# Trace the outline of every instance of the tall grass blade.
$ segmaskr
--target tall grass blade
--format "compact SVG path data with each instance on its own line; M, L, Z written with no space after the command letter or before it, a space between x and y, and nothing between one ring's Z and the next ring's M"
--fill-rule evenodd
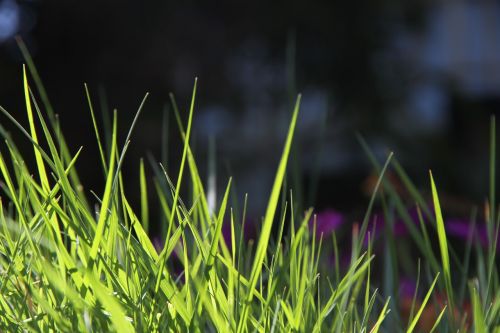
M471 288L472 308L472 312L474 325L474 329L476 333L484 333L488 332L487 328L485 324L485 320L480 299L477 290L473 285Z
M148 232L149 228L149 219L148 198L146 178L143 158L140 161L140 183L141 205L141 221L144 229L146 233Z
M299 95L296 102L285 145L272 189L263 223L261 234L257 246L255 256L250 274L248 291L240 320L238 326L238 332L242 332L245 330L249 313L249 306L253 299L253 290L257 283L259 277L262 271L262 267L266 253L276 210L280 194L282 184L284 180L288 158L290 150L294 131L299 110L301 96Z
M440 205L439 199L435 183L431 171L429 171L432 193L436 222L440 250L441 254L442 266L444 274L445 283L446 291L449 303L449 307L452 318L453 316L452 308L454 310L453 293L451 278L451 273L449 257L448 250L448 243L446 235L445 227Z
M424 299L421 304L420 308L413 319L413 320L406 331L408 333L412 333L415 328L422 314L431 295L439 276L439 272L435 278L424 298Z
M108 217L108 208L110 207L112 199L112 190L115 173L116 154L117 120L117 115L115 111L114 115L113 126L113 130L111 146L111 151L108 164L109 166L104 193L99 214L95 236L92 245L90 253L90 262L93 263L96 259L100 244L102 239L104 235L104 231Z

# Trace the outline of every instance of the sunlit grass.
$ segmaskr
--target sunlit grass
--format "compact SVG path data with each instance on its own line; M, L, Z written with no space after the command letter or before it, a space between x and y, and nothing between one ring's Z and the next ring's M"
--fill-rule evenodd
M488 226L490 243L485 249L470 241L468 253L476 256L474 269L460 259L447 240L446 229L434 180L431 175L433 205L429 205L392 154L381 164L370 151L369 145L360 139L379 177L362 222L352 225L351 248L339 247L336 233L316 237L314 208L297 213L292 189L286 187L287 169L296 124L300 121L300 94L296 100L284 146L264 215L255 240L246 240L244 232L247 198L243 200L243 212L238 216L231 197L235 180L229 179L219 205L210 207L190 141L196 114L196 81L188 110L182 113L172 97L174 113L183 145L179 171L174 179L166 166L155 162L150 166L154 173L154 194L161 205L162 249L154 246L149 234L151 193L148 189L147 165L141 159L137 174L140 203L138 211L129 202L121 168L147 95L141 103L123 144L117 143L118 115L114 111L109 131L103 131L95 116L90 89L84 87L94 129L89 129L100 151L94 162L104 174L105 186L89 200L80 183L77 171L81 149L71 152L32 61L21 42L29 71L37 89L31 90L27 73L23 70L24 103L12 113L0 107L3 119L12 122L34 149L31 153L20 151L8 132L0 126L5 142L0 158L1 185L0 218L0 331L165 332L204 331L239 332L364 332L467 331L486 332L500 329L499 280L496 259L499 221L495 201L495 128L492 120L489 216ZM406 224L417 257L397 250L399 240L389 230L377 238L370 226L375 205L382 206L386 222L398 217ZM418 266L417 289L411 299L411 310L407 319L402 317L398 282L402 269ZM415 223L409 215L406 202L384 176L388 169L393 170L407 187L412 203L418 205L419 223ZM27 113L28 125L20 124L16 115L22 111ZM32 171L24 162L32 152L36 159ZM228 224L229 239L221 231ZM417 290L428 290L422 299ZM35 95L40 96L43 108L38 105ZM444 292L447 296L445 302L439 295Z

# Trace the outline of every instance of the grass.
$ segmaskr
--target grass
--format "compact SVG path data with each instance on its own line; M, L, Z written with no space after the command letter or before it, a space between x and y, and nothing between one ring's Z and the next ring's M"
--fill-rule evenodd
M35 164L31 170L25 162L28 153L21 151L4 127L0 128L6 144L0 156L1 187L0 216L0 331L162 332L206 331L235 332L380 332L455 331L500 332L500 295L497 256L499 221L495 199L495 123L492 119L488 229L489 244L485 249L470 237L465 256L474 258L475 267L460 258L449 242L434 179L430 176L433 204L429 205L391 152L383 165L373 156L368 145L360 139L379 177L361 224L353 224L350 247L338 242L337 234L317 236L315 210L297 211L293 193L287 186L287 165L292 147L295 125L299 121L300 95L297 99L264 216L255 240L244 239L246 196L241 215L236 214L237 202L230 202L235 181L229 179L219 206L210 207L190 142L192 125L195 118L196 80L189 109L186 114L181 112L172 97L173 108L183 145L179 172L173 180L163 164L153 163L155 195L160 203L163 247L158 250L149 238L150 214L146 165L142 159L139 164L140 209L136 211L127 198L121 169L136 124L147 97L141 103L122 146L117 143L118 117L114 111L110 130L102 130L95 116L91 94L86 85L85 91L99 151L95 164L101 164L106 187L90 201L83 190L76 170L81 150L70 152L41 81L24 45L20 42L35 88L31 88L28 73L23 70L25 104L18 109L27 111L28 125L23 125L1 106L3 118L13 123L34 148ZM408 229L414 249L410 251L387 229L379 238L369 223L374 220L373 207L382 207L385 222L401 218ZM404 273L418 275L409 313L405 315L401 305L402 295L397 284ZM384 175L389 168L396 173L410 194L410 199L403 199ZM418 224L413 221L406 207L418 204ZM223 237L224 225L229 225L229 237ZM39 106L35 95L40 96L43 108ZM427 290L423 298L418 289Z

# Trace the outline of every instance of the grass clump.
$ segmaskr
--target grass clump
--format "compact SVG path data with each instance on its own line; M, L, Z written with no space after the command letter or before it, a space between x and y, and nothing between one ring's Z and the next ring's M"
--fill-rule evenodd
M143 100L123 145L117 143L118 120L114 112L111 132L103 135L110 145L104 144L87 87L86 91L105 180L105 188L90 201L82 189L76 169L81 150L70 152L46 94L29 56L27 62L45 111L38 104L24 71L24 88L28 125L26 129L5 108L0 108L5 117L15 124L32 145L36 163L34 172L25 163L25 153L20 151L5 129L0 127L7 148L0 156L2 195L0 205L0 327L1 331L164 332L204 331L237 332L330 332L411 332L424 330L423 321L431 330L450 331L473 329L477 332L498 330L500 313L497 265L498 214L491 208L489 226L491 243L485 250L476 244L477 270L471 270L449 247L435 184L431 176L434 213L391 154L382 167L364 144L379 176L363 222L353 226L351 250L339 248L335 234L322 237L316 233L316 218L312 209L296 213L292 193L285 188L286 169L300 106L300 95L296 103L264 217L255 242L245 239L245 197L243 214L238 216L230 205L231 178L217 208L211 210L190 144L196 93L195 84L186 124L182 121L183 115L174 107L183 146L179 172L173 180L162 165L156 166L155 191L162 208L163 248L155 247L148 236L149 216L145 166L141 160L138 182L141 194L140 212L135 211L127 198L121 169L134 127L143 105ZM413 296L409 316L402 316L397 288L401 263L412 259L398 253L396 241L389 231L382 239L375 239L370 223L375 203L381 203L386 221L403 218L423 263L418 265L418 281L428 287L422 302L417 288ZM412 194L412 201L418 204L419 224L412 222L403 200L383 176L388 168L393 168ZM432 240L435 233L438 237L440 261ZM495 194L492 186L490 207L495 207ZM190 198L181 198L182 189L189 189ZM472 301L470 310L462 305L467 298ZM380 258L386 270L380 274L378 267ZM343 264L339 258L346 252L351 252ZM381 258L376 257L380 244L384 245ZM438 293L444 289L447 297L444 302ZM384 296L379 291L378 285L386 285ZM468 247L468 257L475 244L471 241ZM223 237L224 227L230 236Z

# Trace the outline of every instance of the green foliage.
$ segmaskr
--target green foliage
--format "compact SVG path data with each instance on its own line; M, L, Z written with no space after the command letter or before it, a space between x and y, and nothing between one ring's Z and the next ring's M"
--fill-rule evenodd
M128 200L123 184L121 167L136 123L147 96L142 101L122 147L117 143L118 117L114 112L111 131L102 133L95 117L90 91L85 89L99 152L98 158L105 180L105 189L89 204L76 170L81 150L70 152L29 54L24 54L47 116L43 114L29 85L27 73L23 71L25 104L28 120L28 130L4 108L0 110L21 132L32 145L35 157L35 172L24 163L26 153L19 151L8 133L0 126L6 144L0 159L2 199L0 203L0 331L165 332L195 331L286 332L377 332L418 331L425 311L433 311L432 330L462 331L472 326L477 333L498 329L500 314L496 243L484 250L477 247L477 273L470 294L472 309L465 321L455 317L467 295L455 292L468 281L468 264L461 264L447 242L445 227L434 181L431 177L435 216L391 153L384 165L380 165L363 142L379 178L362 224L352 232L353 244L350 262L346 268L341 267L336 234L331 238L316 237L311 221L316 221L312 208L296 214L293 197L286 187L287 166L300 107L300 95L297 99L258 238L253 242L243 238L246 207L246 197L242 216L237 216L230 204L232 182L230 178L218 209L209 208L207 197L190 143L196 92L195 84L186 123L173 98L173 107L183 144L183 153L177 178L174 182L162 165L153 164L155 193L162 208L163 249L156 249L147 234L150 221L147 180L144 161L139 166L140 212L136 212ZM382 281L374 275L374 265L383 259L375 256L376 241L368 227L373 207L378 200L383 204L387 218L403 218L422 258L428 291L417 307L418 292L412 298L412 312L406 326L399 313L397 292L386 290L387 295L380 295L376 283ZM402 199L383 175L391 167L400 177L419 206L420 228L411 221ZM394 261L393 270L382 278L398 281L397 260L411 261L411 257L396 252L394 239L389 235L388 257ZM497 241L498 220L493 206L490 215L490 239ZM437 260L429 235L437 233L441 262ZM441 304L435 293L445 290L449 304ZM433 221L430 231L423 221L422 213ZM223 238L222 230L229 222L230 238ZM490 189L490 205L495 203L494 185ZM453 271L462 272L462 279L453 278ZM180 196L189 188L190 198ZM494 183L494 155L491 177ZM492 126L492 143L494 147L494 126ZM327 262L332 255L334 264ZM445 282L439 280L440 271Z

